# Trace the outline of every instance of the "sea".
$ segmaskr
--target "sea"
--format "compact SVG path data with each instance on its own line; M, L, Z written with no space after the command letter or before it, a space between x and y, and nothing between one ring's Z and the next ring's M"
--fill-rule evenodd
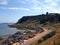
M0 36L9 35L16 33L18 29L16 28L12 28L8 26L8 25L13 23L0 23Z

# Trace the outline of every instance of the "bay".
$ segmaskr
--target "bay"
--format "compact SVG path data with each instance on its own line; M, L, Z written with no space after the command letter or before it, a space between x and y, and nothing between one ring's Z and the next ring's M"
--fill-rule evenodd
M6 35L10 35L16 33L18 29L14 28L10 28L8 25L11 23L0 23L0 36Z

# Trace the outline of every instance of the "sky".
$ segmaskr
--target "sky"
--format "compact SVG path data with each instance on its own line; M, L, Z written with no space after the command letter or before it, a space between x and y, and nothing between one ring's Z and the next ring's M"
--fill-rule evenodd
M26 16L37 15L42 14L47 12L52 13L60 13L60 0L0 0L0 23L16 23L21 17Z

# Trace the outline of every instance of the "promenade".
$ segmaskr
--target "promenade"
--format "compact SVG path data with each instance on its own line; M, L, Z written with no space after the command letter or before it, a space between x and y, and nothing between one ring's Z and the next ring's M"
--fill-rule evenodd
M35 42L36 42L46 35L52 32L53 31L44 29L44 32L37 34L36 36L25 41L24 42L22 45L29 45Z

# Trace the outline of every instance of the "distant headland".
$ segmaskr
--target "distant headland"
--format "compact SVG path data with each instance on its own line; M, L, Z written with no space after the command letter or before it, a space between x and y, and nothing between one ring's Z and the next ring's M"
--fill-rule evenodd
M42 14L33 16L24 16L18 20L18 22L12 25L8 25L11 27L19 27L20 24L20 26L23 25L21 26L26 25L35 25L39 24L37 25L42 24L55 23L60 23L60 14L56 13L50 13L46 12L46 14Z

